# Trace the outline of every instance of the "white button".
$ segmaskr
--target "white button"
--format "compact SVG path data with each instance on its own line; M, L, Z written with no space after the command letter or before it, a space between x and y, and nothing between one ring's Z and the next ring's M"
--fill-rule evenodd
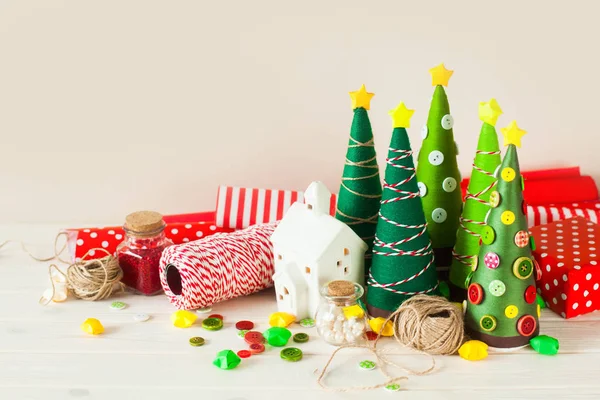
M421 130L421 135L422 139L426 139L428 135L428 129L427 125L424 125Z
M441 223L445 221L447 218L447 211L442 208L435 208L432 213L432 217L433 221L437 223Z
M435 151L430 152L428 158L429 161L432 165L437 166L443 163L444 159L444 157L443 153L437 150L433 150Z
M441 125L445 130L449 130L453 128L454 121L453 117L449 114L447 114L443 116L441 121Z
M418 182L418 186L420 194L421 197L425 197L427 194L427 185L422 182Z
M138 313L133 316L134 321L139 322L143 322L148 321L150 317L148 314L142 313Z
M448 177L443 181L442 186L445 192L452 192L456 189L457 185L457 181L453 178L452 177Z

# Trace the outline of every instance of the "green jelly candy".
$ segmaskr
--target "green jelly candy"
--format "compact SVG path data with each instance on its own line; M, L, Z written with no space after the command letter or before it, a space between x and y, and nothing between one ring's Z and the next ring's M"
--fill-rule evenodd
M541 309L542 309L546 308L546 304L544 300L540 294L537 294L536 299L537 304L539 305Z
M285 346L288 342L292 334L288 329L280 327L271 327L264 332L263 335L268 344L272 346L279 347Z
M545 335L540 335L535 337L530 340L530 344L534 350L540 354L547 355L557 355L559 348L559 341L555 338Z
M231 350L221 350L217 355L213 362L213 366L214 365L221 369L228 370L236 368L241 362L241 358L235 353Z
M448 285L447 282L443 281L442 280L439 284L438 289L440 293L444 298L449 299L450 297L450 290Z

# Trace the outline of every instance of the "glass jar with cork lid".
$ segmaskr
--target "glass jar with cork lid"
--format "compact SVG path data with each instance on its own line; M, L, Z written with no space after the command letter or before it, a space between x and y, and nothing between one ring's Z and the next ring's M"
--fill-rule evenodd
M321 297L321 302L315 317L317 330L320 336L327 342L334 345L352 344L360 342L364 340L366 329L366 314L362 307L358 304L358 300L363 296L364 290L361 285L353 282L342 280L337 280L329 282L321 287L320 291Z
M174 243L166 237L164 232L165 226L162 215L152 211L140 211L127 215L124 226L125 237L123 242L118 247L116 252L119 264L123 272L122 282L138 294L149 295L154 295L162 292L159 264L162 253L165 248Z

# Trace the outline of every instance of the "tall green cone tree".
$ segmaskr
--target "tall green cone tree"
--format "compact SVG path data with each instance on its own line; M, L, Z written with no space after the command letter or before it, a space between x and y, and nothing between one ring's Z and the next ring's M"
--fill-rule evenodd
M419 189L416 180L416 175L410 143L406 130L414 110L408 110L402 102L396 109L390 112L394 128L386 161L385 178L373 252L373 261L368 280L367 300L369 313L376 317L386 317L398 308L403 301L416 294L427 293L433 294L438 286L437 273L435 267L432 247L427 230Z
M472 265L478 255L480 234L481 230L485 224L486 215L490 209L489 202L490 195L497 183L494 173L501 162L500 152L497 133L495 127L498 118L502 111L494 98L487 102L482 102L479 106L479 117L483 122L480 132L476 154L473 162L471 177L467 190L463 211L459 221L456 243L454 248L452 264L450 270L450 281L452 285L460 289L467 289L466 279L472 270ZM465 290L459 290L453 297L457 300L463 301L466 294Z
M446 69L442 63L436 67L431 69L432 83L435 88L429 112L427 123L422 130L423 143L419 153L418 161L417 174L428 230L434 249L438 270L445 277L449 276L447 271L452 262L452 250L455 244L457 231L462 205L462 198L459 186L460 175L456 158L458 152L453 135L453 127L454 121L451 115L447 97L443 86L447 86L449 79L453 72Z
M336 211L336 218L346 224L362 239L366 242L369 248L365 255L365 271L366 277L370 268L373 244L382 190L371 125L367 111L370 107L370 101L374 94L367 92L364 85L358 91L350 92L354 114L339 194Z
M492 192L490 198L491 210L487 223L481 231L482 244L478 255L476 268L467 290L468 298L465 322L470 337L484 342L493 347L510 348L526 345L539 331L539 309L536 300L536 289L534 275L538 272L531 251L531 241L529 236L522 191L523 181L520 171L516 146L520 146L520 139L526 132L518 128L514 121L509 127L502 130L505 137L504 145L509 146L497 174L498 182L497 191Z

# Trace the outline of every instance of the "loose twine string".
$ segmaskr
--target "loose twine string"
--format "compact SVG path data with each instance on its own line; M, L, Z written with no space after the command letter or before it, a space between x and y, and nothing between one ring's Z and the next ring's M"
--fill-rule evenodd
M443 297L421 294L408 299L393 313L386 320L382 327L392 320L395 340L400 344L412 349L423 355L429 355L431 359L431 367L421 371L416 371L397 364L389 360L386 355L391 350L377 349L377 344L381 336L381 332L371 346L368 342L362 345L342 345L333 352L317 379L319 386L326 391L335 392L365 391L381 388L400 381L408 380L407 376L392 377L387 371L386 367L391 366L399 368L409 375L423 376L432 373L436 366L434 355L445 355L454 354L465 340L463 315L462 311ZM341 351L349 348L363 348L372 353L376 358L381 367L381 372L388 379L383 383L367 386L355 386L344 388L333 388L326 385L323 380L335 356Z

